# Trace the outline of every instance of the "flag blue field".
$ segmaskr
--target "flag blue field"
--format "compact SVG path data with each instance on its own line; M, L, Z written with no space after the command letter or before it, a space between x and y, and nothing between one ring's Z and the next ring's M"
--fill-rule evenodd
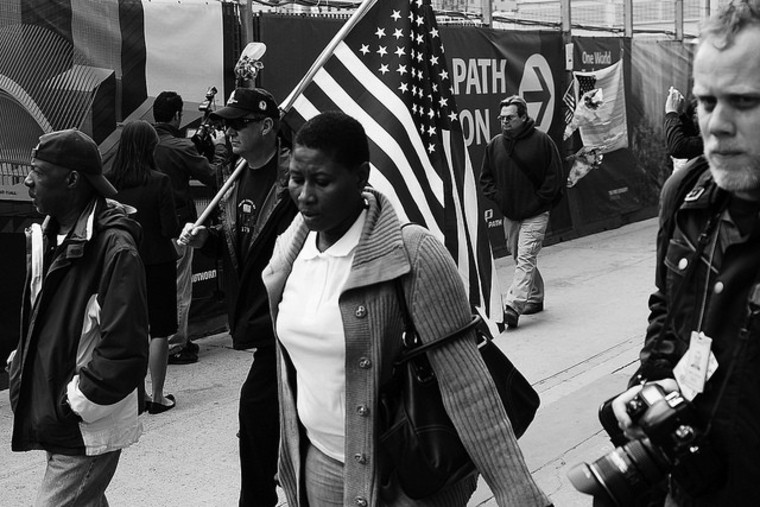
M369 183L390 198L401 219L424 225L442 241L453 256L472 303L485 316L500 323L503 319L501 299L480 194L461 128L443 48L430 0L366 0L331 43L304 80L283 103L285 123L294 131L306 120L324 111L340 110L360 120L369 137L372 169Z

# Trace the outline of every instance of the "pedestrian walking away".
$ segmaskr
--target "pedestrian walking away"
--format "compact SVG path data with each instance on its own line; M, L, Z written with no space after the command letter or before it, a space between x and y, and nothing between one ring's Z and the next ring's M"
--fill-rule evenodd
M118 191L116 200L135 208L134 218L142 227L143 237L137 248L145 267L148 299L150 338L149 368L151 376L152 395L144 401L148 413L161 413L173 408L176 402L173 395L164 393L168 354L168 337L177 331L176 251L173 239L179 237L179 231L170 179L167 175L157 171L154 154L159 138L154 128L146 121L138 120L127 123L123 128L112 167L107 177Z

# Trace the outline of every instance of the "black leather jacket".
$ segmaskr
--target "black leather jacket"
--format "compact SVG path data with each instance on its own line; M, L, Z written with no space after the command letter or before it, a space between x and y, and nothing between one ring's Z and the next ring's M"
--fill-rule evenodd
M670 178L663 189L661 227L657 245L658 259L656 282L658 290L649 298L650 314L645 345L641 352L641 368L632 382L672 377L672 369L688 348L691 331L701 330L712 339L712 349L719 367L705 386L705 391L693 400L703 426L712 419L711 444L720 457L720 468L728 472L724 484L711 486L709 492L690 497L676 485L675 495L679 505L760 505L760 413L760 322L756 319L746 340L740 339L740 330L746 323L747 301L750 288L756 283L760 266L760 218L755 210L753 223L743 231L732 217L730 197L716 186L707 168L707 163L700 157ZM692 273L688 273L699 237L703 233L710 218L718 215L716 230L710 234L700 260ZM674 201L679 193L677 189L688 173L687 169L701 171L701 176L682 204ZM730 372L723 395L718 394Z

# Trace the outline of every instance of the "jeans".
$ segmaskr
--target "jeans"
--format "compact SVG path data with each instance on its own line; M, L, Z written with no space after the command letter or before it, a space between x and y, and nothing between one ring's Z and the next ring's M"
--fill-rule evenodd
M274 507L278 501L275 477L277 470L279 443L279 410L276 367L276 351L274 346L254 349L253 362L247 378L241 389L239 407L239 446L241 473L241 484L239 506Z
M105 495L105 491L113 477L119 461L121 449L96 456L70 456L59 454L47 453L47 466L42 483L40 487L35 505L37 507L107 507L108 503Z
M343 503L344 482L343 471L343 464L333 458L326 455L309 443L305 465L305 487L309 505L315 507L341 507Z
M188 328L189 312L192 300L192 265L194 249L187 246L178 244L173 240L179 256L177 260L177 310L178 328L177 332L169 337L169 354L173 354L178 352L187 344L188 338Z
M506 304L511 307L519 314L523 313L525 306L528 302L533 303L543 303L544 297L544 281L537 267L537 257L542 247L549 219L549 211L517 222L504 217L504 224L507 246L510 251L515 262L515 269L512 283L506 296Z

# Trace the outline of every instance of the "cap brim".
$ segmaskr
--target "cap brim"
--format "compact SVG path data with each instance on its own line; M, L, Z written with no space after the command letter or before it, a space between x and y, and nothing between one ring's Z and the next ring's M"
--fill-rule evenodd
M86 177L91 184L99 194L105 197L114 197L118 192L114 186L102 175L90 175L85 173L81 173Z
M209 114L211 119L237 119L242 118L248 115L255 114L254 112L244 109L233 107L228 107L228 106L219 109Z

